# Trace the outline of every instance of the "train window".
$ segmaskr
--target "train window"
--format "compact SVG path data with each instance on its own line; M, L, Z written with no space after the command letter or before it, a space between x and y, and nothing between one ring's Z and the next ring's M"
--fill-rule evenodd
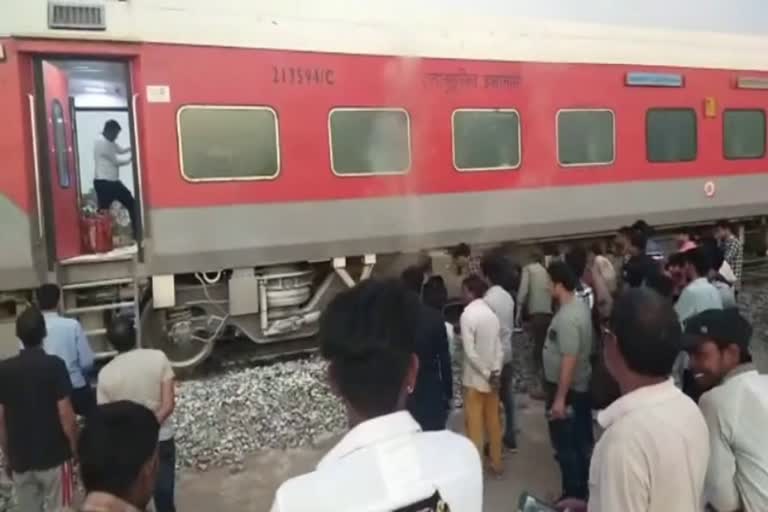
M330 145L332 171L337 175L346 176L387 174L399 174L408 172L411 166L410 129L409 115L405 110L388 108L339 108L331 110L329 117Z
M520 166L521 158L520 119L519 114L516 110L508 109L489 110L477 109L462 109L454 111L452 119L453 139L453 155L454 167L460 171L496 170L515 169Z
M53 125L53 138L55 153L57 172L58 170L59 186L62 188L70 188L70 174L65 121L63 107L58 99L53 99L51 106L51 114Z
M564 167L577 166L610 165L615 161L615 120L614 112L606 109L568 109L557 112L557 146L559 164Z
M695 160L697 153L697 123L696 114L693 109L684 108L672 109L658 108L648 110L646 118L646 139L647 159L651 162L682 162Z
M278 121L275 111L267 107L235 106L182 106L176 115L182 176L189 181L219 181L273 179L279 174L280 166Z
M723 138L725 159L755 159L764 157L766 150L766 119L764 110L724 110L724 133Z

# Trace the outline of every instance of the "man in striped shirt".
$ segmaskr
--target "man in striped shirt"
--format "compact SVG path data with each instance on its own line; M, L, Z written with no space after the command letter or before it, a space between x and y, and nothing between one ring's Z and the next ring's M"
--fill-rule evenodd
M726 220L722 220L717 223L715 231L715 235L724 251L726 261L730 266L735 274L736 280L733 285L736 291L740 290L743 262L743 248L742 243L739 238L735 236L731 223Z

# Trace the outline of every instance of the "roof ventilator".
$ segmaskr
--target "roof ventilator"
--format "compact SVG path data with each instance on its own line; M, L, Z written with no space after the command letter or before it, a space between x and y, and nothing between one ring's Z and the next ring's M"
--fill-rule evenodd
M52 1L48 3L48 24L50 29L91 30L106 30L105 9L103 5L88 4Z

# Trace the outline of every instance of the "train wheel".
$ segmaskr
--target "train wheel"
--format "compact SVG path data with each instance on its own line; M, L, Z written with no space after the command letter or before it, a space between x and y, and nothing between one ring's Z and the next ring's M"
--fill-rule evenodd
M189 370L203 362L211 353L215 344L215 340L213 336L208 337L203 333L193 329L191 320L174 321L168 314L166 310L157 310L153 308L153 302L150 297L142 311L141 320L141 345L146 348L152 348L161 350L166 354L174 368L178 370L184 369Z

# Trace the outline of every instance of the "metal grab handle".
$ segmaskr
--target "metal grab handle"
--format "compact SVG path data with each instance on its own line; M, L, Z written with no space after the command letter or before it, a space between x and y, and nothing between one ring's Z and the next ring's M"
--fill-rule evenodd
M145 221L145 207L143 191L141 157L139 141L139 129L137 105L139 94L133 94L132 99L133 127L133 146L135 157L135 167L137 174L137 194L139 198L139 215L141 223L141 228L145 239L147 236L147 227Z
M33 94L28 94L33 150L33 158L35 185L37 215L39 236L41 240L44 238L43 206L42 201L41 182L39 160L39 153L37 129L37 125L35 111L35 98Z

